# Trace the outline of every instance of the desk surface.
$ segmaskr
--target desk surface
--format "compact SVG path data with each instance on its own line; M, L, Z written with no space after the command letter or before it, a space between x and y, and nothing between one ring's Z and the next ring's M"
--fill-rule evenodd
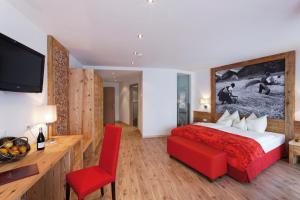
M37 164L39 169L39 174L23 179L0 186L0 200L16 200L20 198L43 176L61 159L62 159L65 154L70 151L71 148L81 140L82 136L80 135L71 135L67 136L62 136L52 137L56 139L56 144L46 143L46 147L44 151L36 151L36 145L31 145L32 149L26 157L19 161L12 163L4 164L0 164L0 172L2 172L24 166L32 164Z

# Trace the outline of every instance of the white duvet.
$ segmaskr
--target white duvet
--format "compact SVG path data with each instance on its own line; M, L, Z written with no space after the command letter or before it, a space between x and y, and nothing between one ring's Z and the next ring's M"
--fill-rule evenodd
M197 123L193 124L196 125L203 126L220 130L226 132L246 137L253 139L260 144L266 154L267 153L285 143L285 135L283 134L275 133L271 132L259 133L251 131L247 131L243 130L233 127L226 127L219 124L213 123L205 123L199 122L201 123Z

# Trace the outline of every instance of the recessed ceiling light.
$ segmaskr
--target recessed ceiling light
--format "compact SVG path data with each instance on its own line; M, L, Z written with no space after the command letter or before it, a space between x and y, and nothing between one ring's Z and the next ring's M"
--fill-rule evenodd
M143 34L139 33L141 34L138 34L138 38L141 39L143 38Z
M138 57L143 56L143 53L142 53L135 51L134 50L134 55L136 56L140 56Z
M155 1L153 0L147 0L148 3L153 3Z

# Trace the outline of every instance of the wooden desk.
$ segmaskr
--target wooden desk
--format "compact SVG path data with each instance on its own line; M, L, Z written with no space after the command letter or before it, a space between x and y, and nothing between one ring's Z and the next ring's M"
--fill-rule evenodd
M65 174L70 171L82 168L83 163L82 142L82 135L71 135L69 136L62 136L52 137L56 139L56 144L46 143L46 147L44 151L36 151L36 145L32 145L32 148L29 154L22 160L14 163L4 164L0 164L0 172L9 170L31 164L37 164L39 169L39 174L0 186L0 200L17 200L21 198L23 199L36 200L60 200L64 199L65 193Z

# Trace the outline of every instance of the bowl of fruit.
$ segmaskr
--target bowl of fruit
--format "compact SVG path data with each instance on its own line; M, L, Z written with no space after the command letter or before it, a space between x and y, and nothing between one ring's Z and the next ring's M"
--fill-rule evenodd
M27 155L30 150L30 146L28 142L28 138L26 137L5 137L0 139L0 163L5 163L17 161L21 159Z

